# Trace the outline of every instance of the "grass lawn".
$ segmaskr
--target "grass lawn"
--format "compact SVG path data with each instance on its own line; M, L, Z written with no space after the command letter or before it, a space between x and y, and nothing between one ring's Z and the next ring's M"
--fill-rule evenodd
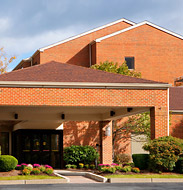
M139 174L134 175L108 175L104 177L109 178L183 178L183 174L174 174L170 175L158 174L148 174L150 175L146 174Z
M4 177L0 177L0 180L29 180L44 179L63 179L61 177L51 176L39 175L35 176L37 175L30 175L26 176L24 175L20 175L18 176Z

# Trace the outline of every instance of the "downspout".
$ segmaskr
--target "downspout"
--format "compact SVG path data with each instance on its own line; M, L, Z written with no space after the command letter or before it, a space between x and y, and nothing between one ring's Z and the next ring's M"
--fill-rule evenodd
M168 135L167 133L168 137L170 132L169 131L170 130L169 127L169 121L170 123L169 118L169 87L167 90L167 100L168 114L168 124L167 129L168 127L167 131L168 130Z
M91 42L89 45L89 64L90 68L92 64L92 60L91 53L92 55L91 48Z

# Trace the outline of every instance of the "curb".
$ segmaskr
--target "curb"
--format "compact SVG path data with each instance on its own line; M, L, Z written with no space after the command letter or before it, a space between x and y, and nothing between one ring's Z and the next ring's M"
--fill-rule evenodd
M108 181L110 183L175 183L180 182L178 183L183 183L183 178L109 178Z

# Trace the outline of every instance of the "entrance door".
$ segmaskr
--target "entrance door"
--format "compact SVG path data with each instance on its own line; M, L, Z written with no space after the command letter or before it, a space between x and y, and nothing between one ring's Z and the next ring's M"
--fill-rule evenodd
M14 155L18 158L19 162L29 163L34 164L34 163L41 164L46 164L50 165L55 168L61 168L63 144L63 131L47 130L19 130L15 132L14 133L14 149Z

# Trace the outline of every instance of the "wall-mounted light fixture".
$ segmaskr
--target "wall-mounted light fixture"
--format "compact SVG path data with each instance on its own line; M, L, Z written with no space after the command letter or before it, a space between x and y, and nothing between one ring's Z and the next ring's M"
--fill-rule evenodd
M111 136L111 130L110 126L107 126L105 132L105 136Z
M127 112L131 112L133 109L134 108L127 108Z
M64 120L65 118L65 114L61 114L61 119Z
M115 114L115 112L114 111L110 111L110 116L114 116Z
M18 119L18 114L16 112L14 115L14 119Z

